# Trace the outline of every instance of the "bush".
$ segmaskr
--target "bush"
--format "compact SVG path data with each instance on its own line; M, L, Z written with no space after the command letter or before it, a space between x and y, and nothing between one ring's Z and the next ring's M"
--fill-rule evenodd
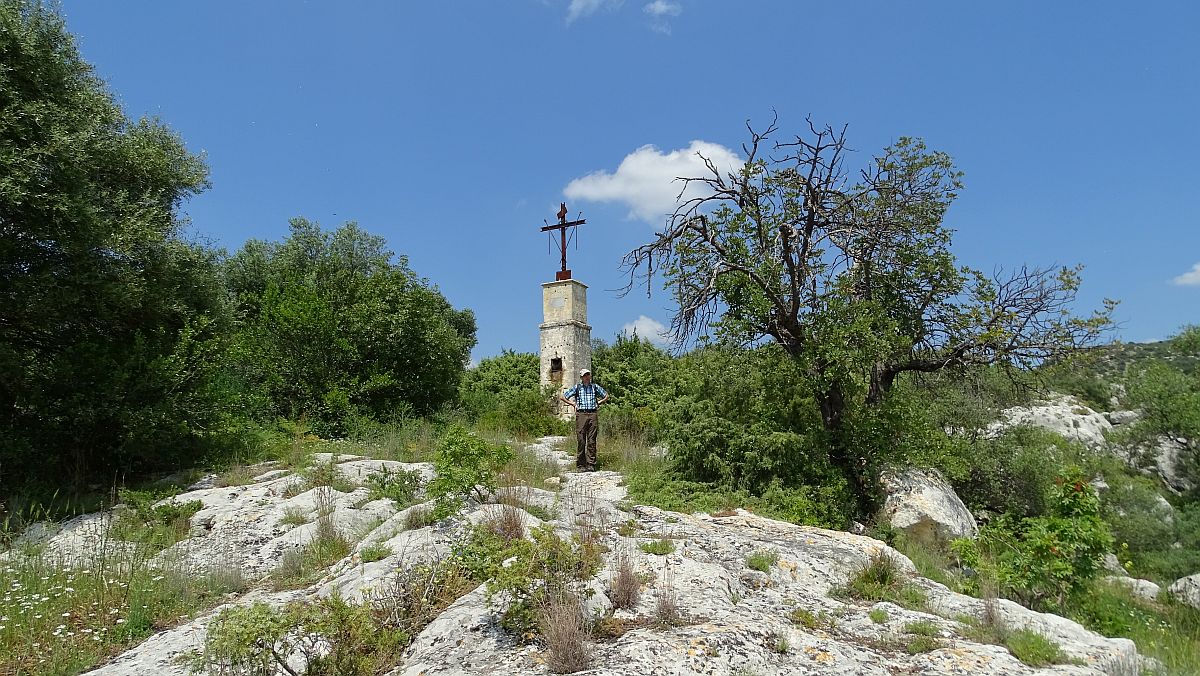
M1050 515L1019 520L1002 517L981 529L979 540L957 540L951 545L964 564L980 571L980 577L995 580L1004 594L1037 609L1061 609L1069 598L1085 589L1100 569L1102 556L1111 549L1112 538L1099 515L1099 501L1095 491L1077 467L1058 476Z
M445 518L459 509L468 495L475 494L482 501L485 496L480 490L496 490L496 473L514 456L511 449L504 445L492 444L472 434L459 425L453 425L446 432L440 443L434 463L437 476L430 484L428 493L437 500L434 512L435 520Z
M969 469L963 478L952 482L960 498L974 511L985 510L998 514L1011 514L1021 517L1032 517L1047 514L1054 491L1053 478L1060 473L1069 460L1082 455L1080 446L1046 430L1025 426L1017 426L1006 430L996 439L979 439L963 448Z
M412 504L422 484L422 478L420 472L414 470L410 471L401 469L394 472L385 467L382 472L369 475L366 480L370 500L387 499L393 500L400 509Z
M778 561L779 557L778 553L772 550L757 550L746 559L746 563L749 568L765 573L769 574L771 569Z

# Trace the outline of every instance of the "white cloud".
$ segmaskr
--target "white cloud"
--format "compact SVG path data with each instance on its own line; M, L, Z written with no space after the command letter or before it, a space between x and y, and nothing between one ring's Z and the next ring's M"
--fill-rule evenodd
M651 17L649 25L652 30L667 35L671 35L670 17L678 17L682 12L682 7L679 3L668 0L655 0L643 6L643 11Z
M1196 263L1191 270L1173 278L1172 283L1181 286L1200 286L1200 263Z
M614 7L620 4L620 0L571 0L567 12L567 23L569 24L580 18L586 17L595 13L600 9L606 6Z
M679 3L666 0L655 0L643 6L643 11L648 14L655 17L678 16L682 13L682 7Z
M644 145L626 156L613 174L603 169L573 180L564 189L564 195L569 199L579 199L596 202L616 202L628 206L630 218L637 218L654 225L660 225L676 208L682 183L676 179L682 177L705 177L710 175L701 155L713 162L723 174L741 166L743 160L733 151L718 144L695 139L688 147L664 153L652 145ZM702 184L692 183L682 197L684 201L701 195Z
M659 321L641 314L637 319L623 325L621 333L630 336L636 335L658 345L664 345L670 342L669 329Z

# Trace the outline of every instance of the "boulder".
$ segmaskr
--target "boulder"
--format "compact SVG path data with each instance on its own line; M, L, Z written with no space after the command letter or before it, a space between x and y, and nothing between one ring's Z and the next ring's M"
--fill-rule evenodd
M1161 591L1161 587L1152 581L1130 577L1123 575L1115 575L1113 576L1106 576L1104 580L1114 585L1128 588L1135 597L1150 601L1156 601Z
M1111 425L1115 426L1129 424L1135 422L1141 418L1141 413L1137 411L1121 410L1116 410L1103 413L1104 417L1108 420Z
M1191 451L1187 440L1160 435L1151 441L1135 445L1117 446L1112 449L1113 453L1124 460L1131 467L1149 476L1157 477L1167 489L1177 494L1186 492L1195 488L1195 483L1186 476L1183 459Z
M1200 572L1177 580L1168 587L1169 592L1180 602L1185 603L1195 608L1200 609Z
M881 479L887 496L884 507L884 512L892 526L905 532L920 541L931 544L964 537L975 537L978 533L978 526L973 516L938 470L909 469L885 472Z

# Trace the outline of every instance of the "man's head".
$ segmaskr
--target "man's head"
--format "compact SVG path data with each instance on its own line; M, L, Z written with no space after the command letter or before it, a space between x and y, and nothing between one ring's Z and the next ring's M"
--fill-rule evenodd
M580 370L580 377L583 382L586 383L590 382L591 374L590 370L585 368Z

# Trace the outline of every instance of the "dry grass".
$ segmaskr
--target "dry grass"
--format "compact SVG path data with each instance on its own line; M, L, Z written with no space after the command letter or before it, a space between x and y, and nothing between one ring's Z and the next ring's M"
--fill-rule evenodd
M681 626L684 622L684 617L678 603L678 598L673 585L673 579L669 570L665 570L656 589L655 618L659 625L665 627Z
M526 516L524 511L511 504L501 504L497 509L492 511L491 516L484 522L484 526L501 538L506 542L511 542L525 538L526 532Z
M616 572L611 579L609 593L610 599L615 607L619 609L631 609L637 606L641 592L641 580L635 572L628 556L622 555L618 559Z
M426 506L417 506L410 509L405 516L404 526L405 530L413 530L429 526L434 523L432 516L432 509Z
M541 610L540 617L540 634L546 649L546 665L552 673L574 673L588 668L594 658L591 643L590 627L585 617L583 607L577 596L567 593L553 595Z

